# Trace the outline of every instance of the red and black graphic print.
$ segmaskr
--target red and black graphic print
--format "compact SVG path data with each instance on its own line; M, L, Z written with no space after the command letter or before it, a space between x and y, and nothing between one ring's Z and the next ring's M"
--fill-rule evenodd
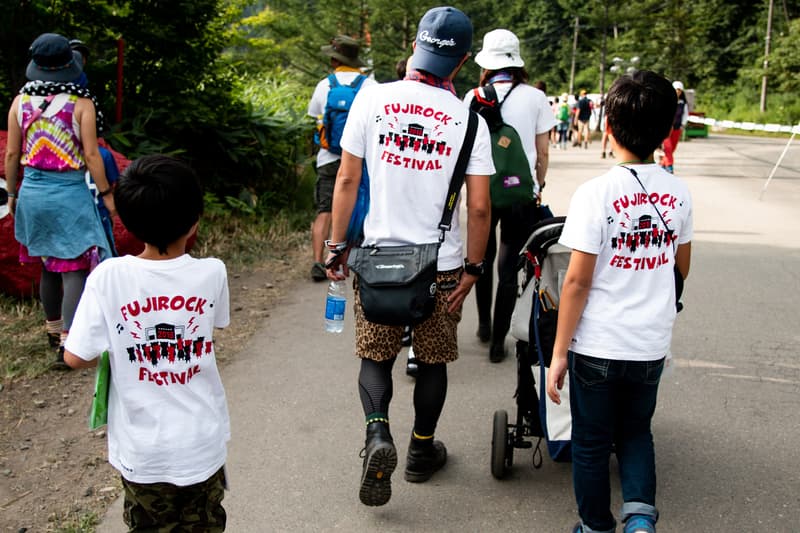
M214 306L212 302L200 297L166 296L148 297L143 301L133 301L120 308L121 322L117 324L117 333L127 332L133 342L126 349L129 363L139 365L139 381L151 382L159 386L186 384L201 370L195 362L203 357L213 355L213 341L197 334L199 328L198 317ZM185 325L162 322L151 325L147 318L149 313L175 310L177 316L189 318ZM187 370L180 369L186 365L191 365Z
M611 257L610 266L623 269L642 270L652 270L671 263L672 254L667 252L672 248L678 237L674 230L668 227L663 227L662 218L665 223L669 225L671 211L681 204L676 197L670 194L651 193L648 197L644 192L620 197L612 203L613 214L608 216L608 224L616 223L615 234L610 237L610 246L616 253ZM647 213L636 216L630 215L633 207L640 213L645 205L648 210L659 209L664 211L654 215Z
M430 106L405 103L393 103L384 105L384 114L376 116L376 122L381 123L381 131L378 137L378 144L380 151L380 160L390 165L418 171L434 171L443 169L442 158L450 158L453 154L452 147L448 145L444 129L451 124L457 126L461 123L451 116Z

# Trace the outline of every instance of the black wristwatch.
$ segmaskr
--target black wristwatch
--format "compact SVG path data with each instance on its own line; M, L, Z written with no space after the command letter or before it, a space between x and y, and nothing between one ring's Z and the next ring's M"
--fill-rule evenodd
M464 272L470 275L477 276L482 276L485 270L485 265L483 260L477 263L470 263L466 258L464 261Z

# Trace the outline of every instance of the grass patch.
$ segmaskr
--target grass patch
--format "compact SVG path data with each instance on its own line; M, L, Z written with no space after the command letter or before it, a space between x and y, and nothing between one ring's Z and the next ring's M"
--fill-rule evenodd
M40 374L47 370L48 366L54 359L54 351L48 346L44 323L44 313L38 300L20 300L0 294L0 337L3 341L0 345L0 371L5 379L23 376L32 377Z
M96 513L89 511L90 512L72 513L65 517L61 517L57 520L60 522L56 533L92 533L96 531L96 526L100 524L100 520Z
M229 271L240 272L263 262L285 258L288 252L308 245L310 241L309 226L313 213L307 210L288 210L268 215L235 213L218 207L207 210L201 221L198 237L191 254L196 257L217 257L224 261ZM0 338L4 340L0 345L0 370L3 379L26 378L34 377L46 372L55 355L53 350L48 346L44 325L44 315L39 299L21 300L0 294Z
M205 215L201 221L197 242L191 253L198 257L218 257L224 261L229 270L238 270L266 260L283 258L288 250L308 245L311 213L304 211L297 212L283 211L269 217L255 215L241 216L233 216L229 213Z

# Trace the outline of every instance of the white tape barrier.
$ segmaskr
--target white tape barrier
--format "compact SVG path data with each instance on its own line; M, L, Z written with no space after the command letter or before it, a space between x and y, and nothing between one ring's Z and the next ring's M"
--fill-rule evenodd
M6 187L6 182L4 178L0 178L0 195L0 220L9 214Z
M775 124L764 124L749 122L738 122L727 120L717 120L712 118L708 118L689 115L689 122L698 123L714 127L740 129L748 131L760 131L780 133L787 133L800 134L800 124L795 126Z

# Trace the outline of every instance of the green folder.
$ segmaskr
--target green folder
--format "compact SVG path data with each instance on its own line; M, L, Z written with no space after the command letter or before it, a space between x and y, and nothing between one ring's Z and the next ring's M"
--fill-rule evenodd
M109 393L111 377L110 370L109 353L106 351L100 356L96 370L94 396L91 409L89 421L89 425L91 429L96 429L107 424L108 406Z

